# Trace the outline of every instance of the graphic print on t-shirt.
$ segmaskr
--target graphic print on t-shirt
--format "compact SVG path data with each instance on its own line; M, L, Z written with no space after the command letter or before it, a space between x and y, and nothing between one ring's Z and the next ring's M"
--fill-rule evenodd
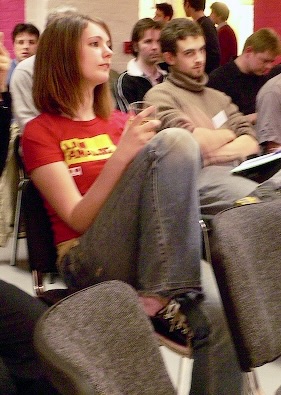
M60 146L64 155L64 159L68 166L75 165L80 163L87 162L98 161L108 159L112 155L116 148L111 139L107 134L103 134L88 138L74 138L66 140L61 141Z

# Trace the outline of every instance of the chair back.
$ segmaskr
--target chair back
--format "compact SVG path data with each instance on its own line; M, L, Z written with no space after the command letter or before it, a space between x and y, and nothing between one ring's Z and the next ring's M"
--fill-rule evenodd
M57 254L52 231L51 224L39 192L30 179L23 187L22 206L25 219L29 263L31 270L38 270L43 273L57 272L56 265Z
M49 309L38 321L35 331L35 346L49 375L51 381L61 394L84 395L102 394L107 395L172 395L176 394L166 370L152 326L140 305L138 295L132 287L121 281L114 280L95 285L79 291L64 299Z
M212 225L211 245L212 249L212 262L228 320L242 369L247 372L250 368L258 367L281 356L281 258L280 230L281 226L281 198L270 202L264 202L236 207L223 211L215 216Z
M65 288L45 289L44 282L44 278L46 274L50 274L52 276L57 275L57 270L56 263L57 255L51 223L39 192L38 191L30 179L26 179L23 185L22 194L22 210L24 215L28 254L28 258L30 269L32 272L34 290L37 296L50 306L56 303L60 300L73 292Z

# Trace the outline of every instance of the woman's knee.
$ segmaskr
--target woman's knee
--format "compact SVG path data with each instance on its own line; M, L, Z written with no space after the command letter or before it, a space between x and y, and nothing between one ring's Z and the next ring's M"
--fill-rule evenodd
M167 128L158 133L155 137L160 140L169 148L177 152L182 156L184 156L190 160L195 161L200 161L200 152L199 145L193 137L191 133L185 129L181 128Z

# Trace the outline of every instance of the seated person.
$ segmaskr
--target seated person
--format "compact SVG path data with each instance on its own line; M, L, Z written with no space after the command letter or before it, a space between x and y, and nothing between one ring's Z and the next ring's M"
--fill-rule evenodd
M263 28L254 33L246 39L242 53L235 59L213 71L209 76L209 80L207 86L221 91L227 94L238 107L241 112L246 115L248 120L254 125L256 121L256 111L255 106L256 96L259 90L267 80L266 73L271 69L276 58L281 52L281 46L279 37L276 32L271 29Z
M206 45L206 63L205 70L207 74L208 74L215 69L220 66L220 48L217 31L211 18L205 15L204 11L206 2L205 0L183 0L183 5L186 16L190 17L200 25L204 33Z
M155 15L153 19L156 21L160 21L163 25L172 19L174 14L173 8L171 4L164 2L166 3L159 3L155 5L156 11L155 10ZM158 64L160 68L168 73L169 71L168 66L166 62L161 61L159 64L158 62Z
M11 109L11 97L9 92L8 92L6 80L7 80L7 75L11 62L8 50L4 47L3 43L4 39L3 33L0 32L0 134L1 138L0 149L0 176L1 176L5 166L7 157L10 135Z
M261 144L265 153L273 152L281 149L281 132L280 127L281 123L281 74L277 74L276 76L267 81L265 85L262 87L257 96L256 106L258 117L257 115L256 131L259 143Z
M193 395L206 392L212 395L224 394L233 395L240 394L242 389L242 377L222 309L221 302L216 292L209 292L212 286L209 282L202 287L200 262L201 248L197 186L197 179L201 159L198 145L191 134L180 128L171 128L155 133L161 121L153 120L143 123L143 119L155 109L152 105L128 123L128 115L110 108L109 67L112 57L110 31L104 22L81 15L73 15L55 20L43 32L36 55L33 92L36 106L41 114L26 125L22 138L25 164L31 178L43 196L53 226L58 255L58 269L69 288L76 290L107 280L118 279L131 284L139 292L139 302L150 319L161 341L170 347L185 353L192 344L194 360L191 389ZM69 75L64 75L65 63L69 65ZM47 53L50 64L57 64L50 69L46 59Z
M127 71L123 72L119 77L116 84L114 93L116 102L116 107L123 112L128 112L130 103L143 100L145 93L153 86L163 81L166 72L158 66L161 56L159 40L162 24L149 18L145 18L139 20L135 25L132 31L131 39L134 58L129 61L127 67Z
M13 73L10 84L10 89L13 100L13 114L22 134L22 132L27 122L39 114L37 108L35 107L32 95L33 78L35 55L23 60L18 64ZM74 13L77 11L75 7L71 6L58 6L50 11L47 17L46 25L47 25L57 18L66 15Z
M279 64L281 63L277 64L271 69L267 75L268 80L269 79L272 78L281 73L281 64Z
M33 24L27 23L18 23L14 28L12 33L12 37L15 57L12 62L8 75L7 80L8 86L10 83L11 76L17 64L23 60L35 54L37 47L40 33L38 29Z
M202 165L198 178L198 188L202 214L211 216L226 208L232 207L235 201L252 193L260 185L252 180L229 173L235 166L250 155L258 154L260 150L253 127L238 110L229 97L219 91L206 87L208 78L204 70L206 56L205 49L205 42L202 30L197 24L184 18L177 18L167 23L161 32L160 41L164 58L170 65L170 72L164 82L153 87L146 93L145 100L157 106L158 110L158 117L161 121L161 128L174 127L181 127L186 129L198 143L201 149ZM274 184L281 185L280 177L281 172L277 172L270 180Z

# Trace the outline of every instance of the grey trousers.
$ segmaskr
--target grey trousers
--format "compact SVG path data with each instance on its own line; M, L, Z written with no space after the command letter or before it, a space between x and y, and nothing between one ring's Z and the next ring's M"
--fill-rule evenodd
M251 193L259 184L251 180L241 176L231 174L230 171L234 166L216 166L212 165L201 169L198 181L198 185L200 197L201 213L204 215L214 215L223 210L232 206L235 201L244 197Z
M270 186L274 189L281 188L281 170L275 173L272 177L260 184L254 181L238 175L232 175L229 171L233 168L232 164L228 166L208 166L202 169L199 174L198 185L200 197L201 213L204 215L214 215L223 210L233 206L233 203L237 200L242 198L252 193L259 185Z

